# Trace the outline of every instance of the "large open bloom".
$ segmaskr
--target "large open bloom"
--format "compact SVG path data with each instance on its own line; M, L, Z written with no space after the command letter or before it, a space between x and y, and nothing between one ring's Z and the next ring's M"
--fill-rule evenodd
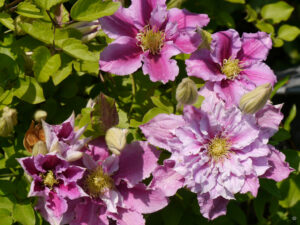
M72 225L86 224L93 225L104 224L108 225L110 220L115 220L117 224L126 225L130 224L135 225L143 225L146 223L141 213L151 213L165 207L168 203L167 196L173 195L182 185L183 177L167 166L159 166L157 162L159 155L159 151L145 142L137 142L129 144L124 148L119 156L114 155L110 155L103 137L91 142L85 153L81 160L83 165L88 169L81 182L82 187L88 196L80 199L75 206L73 215L74 219L69 223ZM153 180L148 186L141 182L143 180L149 177L153 172ZM164 181L160 182L164 177L169 177ZM170 187L166 188L167 181Z
M201 38L196 32L196 28L208 25L209 19L206 14L197 14L191 13L186 10L182 10L175 8L167 10L165 0L132 0L132 5L128 8L121 7L114 15L101 18L100 21L103 31L111 38L116 39L113 43L109 44L103 51L100 56L100 69L109 72L119 75L127 75L132 73L142 66L142 60L144 64L142 68L144 74L149 74L151 80L165 83L171 80L173 81L178 74L179 70L176 61L169 58L180 53L190 53L196 50L200 43Z
M207 81L207 85L212 85L215 92L228 104L233 104L238 105L242 95L260 85L269 83L273 86L276 81L276 77L271 69L264 63L262 61L266 60L268 53L272 46L272 42L270 36L266 33L262 32L252 33L244 33L240 39L238 32L230 28L229 30L217 32L213 34L210 49L202 49L198 50L191 55L190 59L186 60L187 72L189 76L195 76Z
M202 214L209 219L213 219L226 213L226 206L230 199L234 199L235 193L243 193L250 192L256 197L259 186L259 177L269 178L279 181L286 178L291 171L287 163L284 162L285 158L283 154L278 151L274 147L267 144L268 139L277 129L282 117L280 113L280 107L276 107L268 105L255 115L245 115L234 105L226 107L224 102L218 98L216 94L205 88L200 92L205 98L200 110L191 106L184 107L184 116L160 114L148 123L141 126L141 129L151 144L164 148L173 153L170 159L174 161L174 169L185 177L185 184L189 189L197 194L198 200Z
M66 161L52 154L42 155L40 154L34 157L29 157L21 158L18 160L25 172L33 178L28 196L38 196L43 204L39 206L46 220L47 220L52 224L60 224L63 218L63 214L68 210L68 200L73 200L86 195L82 188L77 183L83 176L85 169L78 166L71 165Z

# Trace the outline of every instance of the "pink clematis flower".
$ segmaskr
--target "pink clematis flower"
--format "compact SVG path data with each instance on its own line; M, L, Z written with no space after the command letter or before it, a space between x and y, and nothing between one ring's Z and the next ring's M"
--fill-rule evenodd
M77 183L83 176L85 169L78 166L71 165L66 161L52 154L42 155L40 154L34 157L27 157L18 159L19 162L28 175L30 175L33 179L28 196L36 196L40 197L38 200L44 204L38 204L38 210L41 211L45 219L53 225L59 224L62 222L64 215L68 209L68 200L73 200L87 195Z
M262 32L252 33L244 33L241 39L238 33L232 29L224 31L213 33L210 49L202 49L198 50L191 55L190 59L186 60L187 72L189 76L195 76L207 81L207 85L210 85L215 92L229 105L233 104L238 105L242 95L262 84L269 83L273 85L276 81L276 77L271 69L264 63L262 61L266 60L268 53L272 46L272 42L270 36L266 33Z
M234 105L226 107L224 102L218 98L216 94L205 87L200 93L205 99L200 109L190 106L184 107L184 116L162 114L157 116L151 121L145 124L140 127L150 143L157 146L165 148L170 151L172 155L169 160L173 160L174 166L174 170L185 177L185 185L193 192L197 193L200 210L204 217L211 219L226 214L226 206L236 193L242 193L251 192L253 196L256 196L259 188L259 177L263 177L273 179L279 181L286 178L292 170L287 163L284 162L285 158L283 154L267 143L268 138L273 134L282 118L280 114L280 107L275 107L267 105L255 115L245 115ZM270 116L274 117L272 121L267 119Z
M157 162L159 155L159 151L145 142L137 142L129 144L122 150L120 156L110 155L107 147L103 137L91 142L82 159L82 163L88 169L81 184L88 196L81 199L76 205L74 211L74 218L69 225L81 225L86 224L93 225L104 224L109 225L111 220L116 221L117 224L124 225L130 224L135 225L143 225L146 223L141 213L151 213L161 209L168 204L167 196L173 195L183 184L183 178L169 167L158 166ZM165 182L158 182L161 178L169 176L169 185L171 185L170 189L163 190ZM153 178L152 182L148 186L141 182L144 179L148 178L153 171Z
M100 69L109 72L119 75L127 75L132 73L142 66L142 62L144 63L142 68L144 74L149 74L151 80L164 82L173 81L178 74L179 69L175 60L171 59L171 57L180 53L190 53L196 50L201 41L201 37L196 33L196 28L208 25L209 19L206 14L197 14L191 13L186 10L182 10L175 8L167 10L165 0L132 0L132 5L128 8L121 7L114 15L101 18L100 23L103 30L110 38L116 39L113 43L109 44L103 51L100 56Z

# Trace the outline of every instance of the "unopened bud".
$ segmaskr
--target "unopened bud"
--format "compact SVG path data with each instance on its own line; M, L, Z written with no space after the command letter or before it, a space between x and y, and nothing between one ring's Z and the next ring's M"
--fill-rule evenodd
M25 136L23 140L23 144L26 150L30 152L32 152L34 146L38 141L42 141L45 142L45 134L41 124L39 123L35 124L34 121L32 121L30 126L26 133L25 132Z
M262 109L268 100L272 91L272 87L270 83L266 83L257 87L253 90L243 95L240 101L239 108L245 113L249 114L253 114Z
M124 129L113 127L109 129L108 129L105 136L106 143L108 147L111 152L117 155L119 155L123 148L125 147L126 143L127 129Z
M14 109L8 108L10 107L5 107L3 110L2 115L0 119L0 136L5 137L9 136L12 132L14 127L17 123L17 111Z
M68 162L72 162L77 160L81 158L82 158L83 154L82 152L78 151L70 151L68 152L67 153L66 159Z
M212 40L211 33L209 33L209 32L202 29L197 29L197 32L201 35L202 39L202 41L199 47L199 49L205 49L203 48L210 49L211 42Z
M95 20L91 22L77 22L72 24L67 27L69 28L73 28L77 30L82 33L82 40L83 42L87 42L91 40L96 37L98 32L100 28L100 24L98 20Z
M44 155L48 153L48 152L45 142L39 140L33 147L32 151L32 155L35 156L39 154L40 154Z
M179 104L184 105L190 105L194 104L197 100L198 96L197 88L196 84L192 80L188 78L184 78L178 86L176 90L176 99Z
M37 122L41 122L41 120L45 120L47 116L47 112L43 110L37 110L34 115L34 120Z

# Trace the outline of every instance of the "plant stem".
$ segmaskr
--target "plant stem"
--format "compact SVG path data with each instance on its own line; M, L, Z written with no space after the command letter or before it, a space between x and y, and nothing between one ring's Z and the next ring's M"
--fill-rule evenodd
M10 8L19 3L23 1L24 0L16 0L6 5L5 8L6 9Z
M133 99L135 97L136 93L136 86L134 78L134 75L132 74L130 74L130 76L132 84L132 91Z

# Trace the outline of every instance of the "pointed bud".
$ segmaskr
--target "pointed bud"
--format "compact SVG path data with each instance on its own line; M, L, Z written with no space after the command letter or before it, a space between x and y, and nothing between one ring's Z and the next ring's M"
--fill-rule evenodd
M77 22L72 24L67 27L69 28L73 28L77 30L82 33L82 40L83 42L87 42L91 40L96 37L98 32L100 28L100 24L98 20L95 20L91 22Z
M70 151L68 152L67 153L66 159L68 162L72 162L77 160L81 158L82 158L83 154L83 152L77 151Z
M32 151L32 155L35 156L39 154L40 154L44 155L48 153L48 152L45 142L39 140L33 147Z
M14 127L17 123L17 111L8 107L4 107L1 118L0 119L0 136L5 137L9 136L12 132Z
M198 96L197 88L196 84L192 80L188 78L184 78L178 86L176 90L176 99L179 104L184 105L190 105L194 104L197 100Z
M270 83L266 83L257 87L253 90L243 95L240 101L239 108L245 113L249 114L253 114L262 109L268 100L272 91L272 87Z
M106 143L108 147L111 152L117 155L119 155L123 148L125 147L126 143L126 137L128 132L127 129L124 129L113 127L108 130L107 131L105 137Z
M46 120L47 114L47 112L43 110L37 110L34 115L34 120L37 122L41 122L41 120Z

